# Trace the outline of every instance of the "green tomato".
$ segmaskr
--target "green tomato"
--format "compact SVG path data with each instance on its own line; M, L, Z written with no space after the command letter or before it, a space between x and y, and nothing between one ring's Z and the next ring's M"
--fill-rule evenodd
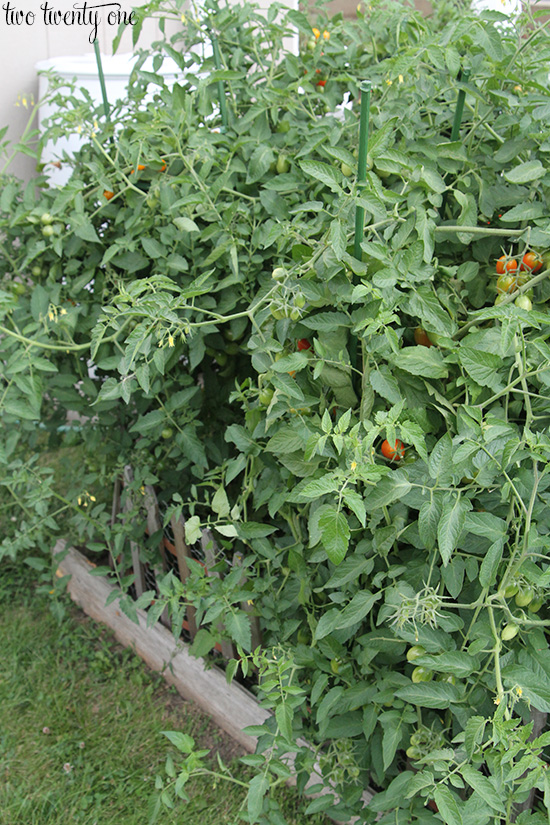
M168 440L172 438L174 433L173 429L171 428L166 428L162 430L161 435L164 440Z
M519 630L518 626L513 623L509 623L504 626L501 632L501 639L505 641L512 640L517 634Z
M426 651L424 647L420 645L413 645L407 652L406 657L409 662L413 660L426 654Z
M315 50L317 44L315 39L314 38L310 38L307 43L307 49L311 51Z
M287 133L290 129L290 125L289 121L285 120L283 120L278 123L277 128L277 132L280 133Z
M294 299L294 303L296 307L301 308L305 307L306 299L304 295L300 293L300 294L296 295Z
M342 161L341 167L341 171L344 176L349 177L353 175L353 168L346 163Z
M414 683L425 682L433 680L433 671L423 667L417 665L414 669L411 675L411 678Z
M283 174L288 172L290 168L290 164L285 155L281 153L278 158L276 166L276 170L278 174Z
M515 602L518 607L525 607L529 605L533 599L534 595L532 588L528 587L527 588L519 590L515 597Z
M537 613L541 608L545 600L538 598L532 601L528 606L528 612L535 613Z
M518 307L527 311L531 310L533 305L530 299L526 294L523 294L518 296L515 300L515 305Z
M286 270L282 267L276 267L272 272L272 278L276 280L283 280L286 275Z
M456 677L452 674L440 674L436 677L436 681L442 682L446 682L452 684L456 684Z
M214 357L219 366L223 366L222 367L226 365L227 363L228 358L226 353L221 351L217 351L219 352L216 352Z
M44 213L43 213L40 219L41 223L45 225L48 225L53 223L54 219L50 213L46 212Z
M276 320L280 320L286 317L284 311L273 306L271 306L270 309L272 315Z
M311 640L311 634L306 630L300 627L297 634L297 639L298 643L306 645L310 644Z
M412 746L416 746L422 743L424 739L424 737L420 732L416 731L411 735L410 739L410 743Z
M291 320L296 321L300 319L301 315L299 309L296 308L291 310L290 315Z
M418 760L421 756L421 752L418 748L413 746L406 749L406 754L410 759L414 760Z
M272 389L268 388L264 388L260 390L258 397L260 404L266 407L271 403L274 393Z
M54 235L54 227L48 224L44 226L43 225L42 232L43 236L46 237L50 237Z
M510 584L505 588L504 593L505 598L509 599L513 597L517 594L519 589L517 585L513 584Z
M27 288L24 284L19 282L16 282L12 284L12 290L14 294L18 295L22 295L26 293L27 289Z
M36 278L40 276L42 274L42 270L40 266L33 266L31 270L31 272L32 276Z

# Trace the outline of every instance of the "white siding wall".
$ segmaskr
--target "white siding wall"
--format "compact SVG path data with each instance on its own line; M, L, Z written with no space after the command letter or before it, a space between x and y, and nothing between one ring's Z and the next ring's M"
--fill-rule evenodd
M0 17L0 46L2 82L0 86L0 128L9 125L8 137L16 141L27 124L31 109L16 105L20 96L38 101L38 81L35 65L38 61L65 55L81 55L95 52L89 41L91 26L45 26L39 6L45 1L35 2L12 0L12 5L17 8L38 10L34 25L7 26L3 10ZM102 54L113 54L112 43L118 27L107 25L105 9L99 9L103 21L97 33ZM10 166L10 170L26 179L30 179L34 171L34 160L25 156L19 156ZM145 47L160 37L158 25L149 19L145 24L138 43L139 47ZM132 51L132 36L128 26L116 54ZM73 0L49 0L49 5L61 11L72 10ZM120 0L122 10L130 13L133 4L125 0Z

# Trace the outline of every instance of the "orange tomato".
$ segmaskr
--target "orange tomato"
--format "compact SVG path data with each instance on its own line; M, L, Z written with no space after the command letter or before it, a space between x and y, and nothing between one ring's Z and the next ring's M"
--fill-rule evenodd
M393 446L391 446L387 439L382 442L381 449L382 455L386 458L392 461L398 461L402 459L405 453L405 449L403 443L397 438Z
M103 195L109 202L115 195L114 191L104 190Z

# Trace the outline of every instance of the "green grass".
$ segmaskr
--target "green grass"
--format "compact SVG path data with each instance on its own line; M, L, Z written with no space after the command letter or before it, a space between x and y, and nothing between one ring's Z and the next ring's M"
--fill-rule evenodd
M1 563L0 568L0 794L0 825L147 825L156 774L162 773L165 759L171 748L161 730L178 730L194 736L198 746L216 749L227 764L238 753L238 747L192 704L184 701L134 654L119 647L107 631L70 605L63 620L57 623L49 609L48 600L37 593L28 570ZM172 812L162 812L158 822L182 825L236 825L244 791L225 782L215 788L210 777L196 777L188 786L191 801ZM294 792L284 788L284 813L289 825L320 825L327 822L322 816L306 817L297 813L298 804ZM244 779L246 769L234 762L234 775Z

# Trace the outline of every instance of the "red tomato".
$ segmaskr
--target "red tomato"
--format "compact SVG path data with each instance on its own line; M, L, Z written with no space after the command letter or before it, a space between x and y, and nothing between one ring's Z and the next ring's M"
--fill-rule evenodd
M516 271L518 267L518 261L514 258L510 258L509 256L503 255L497 260L496 267L496 272L499 274L503 274L505 271L510 273Z
M429 338L426 332L423 328L419 327L415 329L414 336L415 343L420 346L431 347L432 343Z
M316 85L319 86L324 87L326 84L326 80L319 80Z
M297 349L300 351L306 350L310 349L312 345L308 339L302 338L304 339L299 339L297 342Z
M536 252L530 251L524 255L520 266L520 270L528 271L534 273L538 272L541 268L543 264L542 258Z
M405 453L405 449L403 444L398 438L395 442L393 448L390 444L387 439L382 442L381 449L382 455L386 458L392 461L398 461L402 459Z

